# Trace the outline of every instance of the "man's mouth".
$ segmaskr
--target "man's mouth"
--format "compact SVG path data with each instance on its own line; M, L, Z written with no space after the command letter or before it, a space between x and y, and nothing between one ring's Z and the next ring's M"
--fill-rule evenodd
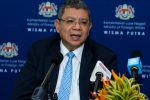
M80 40L81 35L72 34L71 37L72 40L76 41Z

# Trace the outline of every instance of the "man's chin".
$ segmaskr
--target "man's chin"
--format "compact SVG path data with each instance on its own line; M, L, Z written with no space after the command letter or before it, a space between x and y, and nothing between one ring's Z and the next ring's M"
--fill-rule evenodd
M70 46L75 49L76 49L82 45L84 43L74 43Z

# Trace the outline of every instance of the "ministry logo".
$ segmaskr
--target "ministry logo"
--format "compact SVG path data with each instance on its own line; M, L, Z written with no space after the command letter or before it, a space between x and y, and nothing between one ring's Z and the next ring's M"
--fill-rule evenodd
M50 3L49 1L45 3L46 2L44 2L39 5L39 15L46 17L52 17L57 15L57 7L54 3Z
M0 44L0 56L3 56L7 58L13 58L13 57L18 55L18 46L14 43L9 42L5 43L4 42L1 46Z
M134 12L135 14L135 11L133 7L130 5L124 4L122 5L118 5L120 6L116 7L116 12L115 10L116 14L115 17L120 19L123 20L128 20L135 17Z

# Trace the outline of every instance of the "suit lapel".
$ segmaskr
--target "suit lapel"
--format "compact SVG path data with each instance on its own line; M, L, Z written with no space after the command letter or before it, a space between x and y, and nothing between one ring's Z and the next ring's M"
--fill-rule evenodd
M60 53L60 40L56 40L58 41L53 42L53 44L51 44L49 49L46 55L45 64L46 68L45 66L45 74L46 74L50 67L52 63L51 62L52 58L53 60L52 56L53 58L53 54L54 56L58 54L56 53ZM50 77L50 84L52 91L55 91L56 84L58 76L59 69L59 65L53 67L55 68L53 69Z
M90 47L89 46L85 44L84 50L82 56L81 62L80 73L79 78L79 82L80 96L81 100L87 100L88 98L89 87L89 83L90 77L94 67L92 66L95 66L92 60L93 58L93 54Z

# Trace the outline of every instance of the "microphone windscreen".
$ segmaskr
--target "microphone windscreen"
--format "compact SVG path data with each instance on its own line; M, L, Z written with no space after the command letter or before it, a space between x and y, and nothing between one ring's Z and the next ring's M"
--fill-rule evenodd
M141 52L139 50L135 50L131 52L133 53L130 54L130 58L139 57L141 58L142 56Z
M60 52L58 53L52 57L52 58L51 62L57 64L58 65L62 62L63 58L63 56Z
M103 80L105 81L109 81L107 80L111 79L111 73L103 63L99 60L98 62L97 60L97 62L94 69L93 70L92 75L91 73L90 81L93 82L96 80L96 74L97 72L101 72L103 75Z
M138 71L138 74L142 74L142 64L140 58L141 57L135 57L133 58L129 58L128 60L127 67L130 75L132 75L132 72L136 67Z

